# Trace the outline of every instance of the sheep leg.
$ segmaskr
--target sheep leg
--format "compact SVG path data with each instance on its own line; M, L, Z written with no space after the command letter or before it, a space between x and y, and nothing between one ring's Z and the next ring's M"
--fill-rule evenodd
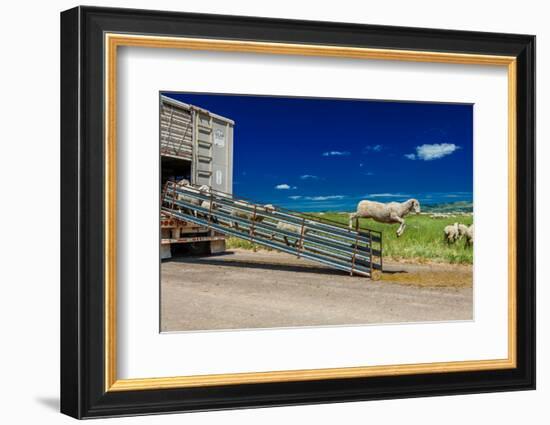
M399 227L396 233L399 238L403 233L405 229L406 225L404 221L403 221Z
M353 222L354 220L358 220L358 214L356 213L351 213L349 217L349 229L352 230L353 228Z
M393 219L397 222L401 224L400 225L396 232L398 238L399 237L403 234L406 226L405 221L404 219L396 215L395 215L391 218Z
M286 245L289 246L290 246L290 244L288 240L287 236L284 236L284 240Z

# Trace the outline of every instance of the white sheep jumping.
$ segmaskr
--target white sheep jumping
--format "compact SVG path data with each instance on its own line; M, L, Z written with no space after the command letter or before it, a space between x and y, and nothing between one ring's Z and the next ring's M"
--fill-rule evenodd
M452 225L448 225L443 229L444 235L444 237L448 244L450 244L456 242L460 237L459 223L456 222Z
M362 218L371 218L378 222L391 224L395 223L399 223L400 225L396 233L398 237L402 235L406 226L404 218L407 214L413 212L417 214L420 213L420 205L417 199L410 199L401 203L397 202L383 203L367 200L363 200L358 203L356 212L351 214L349 220L349 228L352 229L353 221Z

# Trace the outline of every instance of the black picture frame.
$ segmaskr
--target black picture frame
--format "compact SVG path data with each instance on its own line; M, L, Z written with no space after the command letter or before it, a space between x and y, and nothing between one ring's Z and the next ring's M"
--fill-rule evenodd
M530 35L504 34L260 18L90 7L77 7L61 13L61 412L76 418L81 418L306 404L535 389L535 37ZM104 156L104 32L131 33L287 43L300 43L339 46L512 56L517 59L517 367L512 369L304 381L114 392L105 392L104 294L104 183L105 173Z

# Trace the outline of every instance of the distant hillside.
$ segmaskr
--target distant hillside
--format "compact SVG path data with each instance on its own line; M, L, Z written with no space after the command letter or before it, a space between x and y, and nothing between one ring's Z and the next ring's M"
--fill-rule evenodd
M421 206L423 212L437 212L441 213L458 212L473 212L473 203L469 201L459 201L457 202L447 203L425 204Z

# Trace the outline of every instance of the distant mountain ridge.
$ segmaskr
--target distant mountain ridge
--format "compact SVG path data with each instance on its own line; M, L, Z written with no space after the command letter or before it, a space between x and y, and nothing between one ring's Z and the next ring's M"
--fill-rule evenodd
M445 203L423 204L421 206L422 212L437 212L441 213L458 212L473 212L473 202L469 201L459 201L455 202Z

